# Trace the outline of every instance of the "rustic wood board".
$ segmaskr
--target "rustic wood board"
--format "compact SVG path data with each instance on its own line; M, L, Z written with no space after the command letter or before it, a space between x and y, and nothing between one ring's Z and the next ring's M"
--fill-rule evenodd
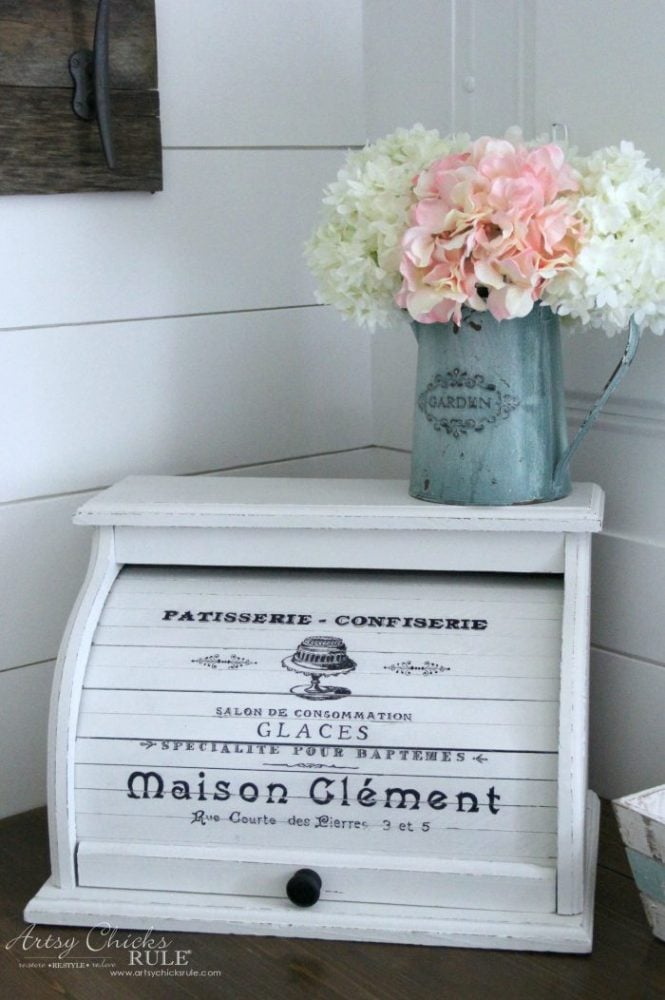
M111 5L109 51L112 131L117 167L109 170L102 152L97 123L78 120L71 108L73 86L68 67L69 54L80 48L92 48L97 5L95 0L28 0L0 0L0 194L120 190L158 191L162 186L161 146L157 74L154 0L117 0Z
M92 48L98 0L0 0L0 86L56 87L70 89L71 80L67 62L69 53L80 48ZM157 85L157 66L155 32L155 0L114 0L111 4L109 58L112 89L139 90L155 89ZM64 61L59 57L64 50L66 54Z

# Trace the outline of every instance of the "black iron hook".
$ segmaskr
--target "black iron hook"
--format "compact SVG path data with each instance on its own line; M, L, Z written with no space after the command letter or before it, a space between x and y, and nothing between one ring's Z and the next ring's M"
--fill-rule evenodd
M93 50L81 49L72 53L69 60L69 67L75 86L72 104L75 115L85 121L97 120L102 146L108 167L114 169L115 161L111 125L109 55L109 10L110 0L99 0L96 18Z

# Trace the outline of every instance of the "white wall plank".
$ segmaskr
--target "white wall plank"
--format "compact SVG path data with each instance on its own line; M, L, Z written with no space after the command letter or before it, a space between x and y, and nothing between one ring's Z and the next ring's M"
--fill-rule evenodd
M592 398L599 396L614 368L622 356L626 343L626 334L608 338L602 331L588 328L571 333L567 328L562 339L564 350L566 385L573 395L585 393ZM662 389L665 378L665 339L648 332L643 335L634 361L620 386L607 404L606 412L624 412L656 419L665 420L665 406Z
M164 153L164 191L153 195L134 193L106 193L83 195L16 196L3 199L3 235L11 253L4 254L1 284L3 307L1 327L60 325L104 320L314 304L313 282L303 261L302 248L318 216L322 189L335 175L344 157L338 150L236 150L171 150Z
M464 0L455 4L455 43L453 92L455 130L466 131L473 135L502 135L510 126L519 125L528 133L531 122L526 120L523 92L527 84L524 78L525 21L529 18L529 11L523 0ZM488 53L498 53L497 42L499 38L504 51L510 51L511 58L489 58Z
M665 649L665 616L663 612L663 595L665 591L665 547L602 534L594 539L592 642L605 648L639 658L662 663Z
M65 624L83 580L90 553L91 530L73 526L71 521L74 511L92 494L79 494L70 496L0 506L0 549L2 556L0 567L0 672L21 664L28 664L53 658L57 651Z
M157 26L163 145L168 146L225 146L344 145L364 142L362 62L362 4L356 0L278 0L196 0L196 5L178 0L157 0Z
M371 346L372 354L373 402L374 422L374 443L380 446L410 450L412 443L412 425L415 402L417 347L415 337L406 321L398 322L390 329L378 331L373 337Z
M365 445L371 442L370 337L340 320L330 309L314 308L283 310L10 332L0 334L0 370L7 374L7 386L0 398L0 420L5 444L0 454L0 501L83 489L91 485L108 484L130 473L188 473Z
M665 547L665 522L662 499L665 494L665 421L636 419L629 416L609 415L600 419L578 450L573 463L573 477L579 481L598 482L607 493L604 527L607 533L628 536L632 539ZM569 432L571 439L582 420L585 410L576 406L569 422ZM632 610L635 614L639 610L633 606Z
M348 452L332 453L294 460L289 460L220 473L221 475L260 476L291 476L335 478L341 479L350 478L405 479L409 478L410 455L402 451L394 451L373 446Z
M44 805L46 795L46 740L48 707L53 670L52 661L0 673L0 731L2 735L2 767L0 771L0 818Z
M583 0L559 0L555 5L548 0L536 0L536 114L538 128L547 130L553 121L566 122L570 131L570 140L584 152L628 138L665 166L665 133L654 124L658 119L662 93L665 89L665 64L662 58L663 0Z
M593 650L591 666L591 729L590 786L602 796L612 798L664 783L665 777L665 667L599 650Z
M365 75L368 137L373 140L400 127L407 128L420 121L428 128L438 128L444 135L454 127L454 110L451 87L454 69L453 18L454 0L378 0L363 0Z
M473 134L500 134L517 123L530 133L533 118L526 93L530 85L531 10L525 0L412 0L407 4L397 0L364 0L364 38L368 133L372 140L400 126L409 127L418 121L445 134L452 131L468 131ZM499 52L510 57L498 58Z

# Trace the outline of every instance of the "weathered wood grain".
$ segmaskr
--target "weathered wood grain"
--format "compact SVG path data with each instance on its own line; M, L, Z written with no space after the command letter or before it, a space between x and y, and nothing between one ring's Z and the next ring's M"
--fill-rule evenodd
M156 92L144 93L112 92L112 128L116 162L115 170L109 169L104 158L97 123L83 121L75 117L71 109L71 92L63 89L47 88L12 87L0 89L0 194L32 193L36 194L115 190L159 191L162 187L160 123L158 116L158 96Z
M0 0L0 86L63 87L71 89L71 79L68 67L69 54L79 48L92 48L98 0ZM112 0L109 11L109 55L111 88L137 91L157 88L157 65L154 0Z
M108 169L102 150L97 123L82 121L75 116L71 107L73 88L68 65L70 53L80 48L92 48L97 4L92 0L62 0L52 3L41 0L29 3L0 0L0 194L37 193L63 193L79 191L122 190L156 191L162 188L161 142L157 85L154 4L151 0L117 0L111 7L109 48L112 131L116 162L115 170Z

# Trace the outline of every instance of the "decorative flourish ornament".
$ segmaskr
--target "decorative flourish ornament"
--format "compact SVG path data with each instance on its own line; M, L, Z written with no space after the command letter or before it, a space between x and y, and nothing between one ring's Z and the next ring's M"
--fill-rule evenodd
M441 430L457 438L472 431L481 432L485 427L509 416L512 411L520 405L519 398L501 390L494 382L488 382L483 374L468 375L457 367L444 375L437 373L418 398L418 406L435 430ZM462 416L450 415L451 411L478 411L472 416ZM450 390L464 390L456 392Z

